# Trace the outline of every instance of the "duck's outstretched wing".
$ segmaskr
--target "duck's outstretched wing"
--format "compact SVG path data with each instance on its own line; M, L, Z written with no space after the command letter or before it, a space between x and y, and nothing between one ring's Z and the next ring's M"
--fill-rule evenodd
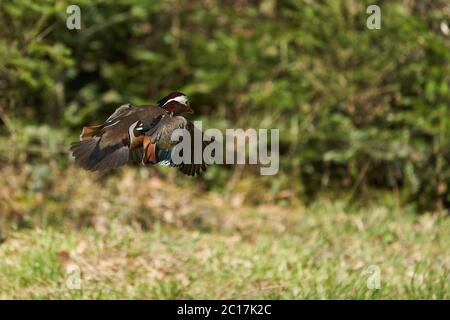
M97 136L101 136L102 129L108 126L112 126L121 118L122 118L136 110L137 109L130 104L123 104L116 109L108 118L104 123L100 125L90 126L83 127L82 131L80 135L80 140L87 140L92 139Z
M212 162L210 158L205 159L203 152L205 148L212 141L204 141L204 133L194 126L193 123L180 116L173 117L167 116L162 116L155 124L146 131L146 137L143 144L144 148L144 153L143 162L157 163L178 167L180 171L187 175L193 176L207 170L207 166ZM188 146L190 155L183 158L183 149L176 149L180 146L181 141L172 141L172 135L176 129L185 129L179 133L182 139L186 139L188 134L190 143ZM178 162L173 159L172 150L179 153L180 158L182 158L181 162ZM200 147L195 148L195 142L194 137L201 137L201 143Z
M129 159L129 150L128 145L123 144L123 142L102 146L102 141L100 137L95 137L91 139L72 143L70 150L71 150L77 164L86 170L95 171L101 171L107 169L116 168L127 163Z
M75 162L86 170L96 171L119 167L127 163L129 159L130 143L130 132L137 123L139 117L136 112L138 109L133 107L130 103L121 106L106 120L104 124L96 126L84 127L80 137L80 141L72 143L70 148L75 158Z

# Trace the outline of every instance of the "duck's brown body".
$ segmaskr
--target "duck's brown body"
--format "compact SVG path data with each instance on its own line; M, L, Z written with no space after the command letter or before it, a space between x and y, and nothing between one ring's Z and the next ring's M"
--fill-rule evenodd
M171 136L175 129L184 128L192 132L195 127L183 117L176 114L192 111L187 101L182 107L177 101L170 101L163 106L148 106L134 107L129 104L120 106L102 125L84 127L80 136L80 141L73 143L71 147L76 163L85 169L95 171L119 167L131 160L137 163L150 164L158 163L162 159L158 159L158 150L170 150L174 145ZM177 165L183 173L190 175L199 174L206 169L206 163L196 164L192 162Z

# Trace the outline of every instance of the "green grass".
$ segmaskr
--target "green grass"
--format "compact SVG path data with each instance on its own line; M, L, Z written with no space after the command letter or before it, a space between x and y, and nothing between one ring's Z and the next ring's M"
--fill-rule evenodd
M79 299L189 299L193 298L212 299L442 299L450 299L449 270L450 219L444 214L416 214L379 207L347 212L337 203L322 203L305 208L282 208L274 206L250 207L232 207L224 203L200 201L190 205L191 211L184 213L168 207L164 214L147 225L127 221L123 216L115 215L102 220L101 212L92 225L72 228L64 226L23 229L10 232L0 247L0 298ZM81 272L81 289L67 288L67 279L74 274L66 272L75 265ZM380 289L368 289L367 281L370 276L370 265L380 269Z

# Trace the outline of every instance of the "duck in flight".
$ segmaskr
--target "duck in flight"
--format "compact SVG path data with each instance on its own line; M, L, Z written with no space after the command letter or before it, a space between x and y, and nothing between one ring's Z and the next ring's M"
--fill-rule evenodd
M195 130L200 131L182 115L193 112L186 95L180 92L173 92L158 101L157 106L142 106L136 107L130 104L120 105L104 123L100 125L84 127L80 136L80 140L71 144L71 150L77 164L86 170L95 171L101 171L119 167L131 161L148 165L160 164L176 167L185 174L192 176L200 174L207 169L207 163L202 159L201 163L194 163L194 156L192 151L191 161L174 164L171 157L171 151L178 142L172 141L171 136L175 129L186 129L193 136ZM209 143L203 142L202 150Z

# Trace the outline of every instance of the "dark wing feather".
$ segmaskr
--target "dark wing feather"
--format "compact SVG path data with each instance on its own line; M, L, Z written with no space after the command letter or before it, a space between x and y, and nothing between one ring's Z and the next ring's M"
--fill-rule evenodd
M203 157L203 151L210 141L203 141L204 134L191 123L181 116L171 117L165 116L153 127L148 130L146 134L152 136L152 143L156 143L159 148L165 150L171 149L178 143L171 140L172 133L177 129L183 128L187 130L191 137L191 159L186 163L175 164L170 158L171 165L179 168L180 171L187 175L193 176L207 170L207 163ZM194 149L194 134L200 134L202 138L201 163L194 163L194 152L199 151ZM157 159L160 160L167 160L165 159Z
M100 146L100 137L96 137L92 139L80 141L72 143L71 150L75 158L75 162L83 168L87 170L95 171L118 167L127 163L129 158L129 151L127 146L116 144L118 145L110 145L104 148Z

